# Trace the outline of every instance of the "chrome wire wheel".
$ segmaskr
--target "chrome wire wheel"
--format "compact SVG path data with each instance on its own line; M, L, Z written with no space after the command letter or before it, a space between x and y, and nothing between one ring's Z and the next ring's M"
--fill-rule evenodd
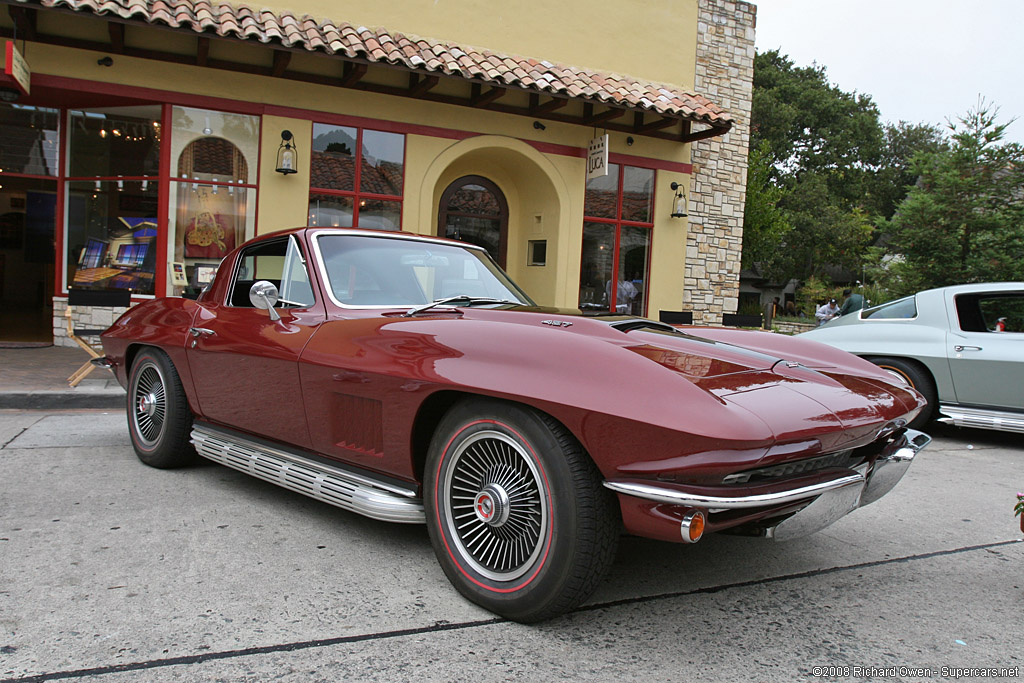
M165 426L167 414L167 392L166 383L163 373L155 363L147 362L134 376L134 381L132 385L130 413L132 420L132 426L141 445L146 448L152 448L158 445Z
M512 581L522 576L534 565L546 544L549 524L548 493L544 479L535 463L519 441L504 433L492 430L485 430L474 433L458 444L441 472L441 501L448 531L461 558L479 574L494 581Z

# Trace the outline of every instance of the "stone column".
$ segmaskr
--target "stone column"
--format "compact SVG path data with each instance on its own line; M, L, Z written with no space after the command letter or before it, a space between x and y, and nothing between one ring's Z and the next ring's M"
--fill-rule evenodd
M704 95L733 115L736 122L728 134L693 142L690 155L694 170L689 198L689 225L686 253L683 310L693 310L694 324L721 324L722 314L737 312L742 244L742 232L752 100L756 6L739 0L699 0L695 91Z

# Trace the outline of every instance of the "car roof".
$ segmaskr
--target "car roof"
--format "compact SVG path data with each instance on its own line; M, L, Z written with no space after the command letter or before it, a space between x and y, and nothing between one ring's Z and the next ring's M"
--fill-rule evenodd
M1024 282L1014 282L1001 282L975 283L949 286L925 290L918 293L919 295L937 292L956 294L976 293L983 292L1024 290Z

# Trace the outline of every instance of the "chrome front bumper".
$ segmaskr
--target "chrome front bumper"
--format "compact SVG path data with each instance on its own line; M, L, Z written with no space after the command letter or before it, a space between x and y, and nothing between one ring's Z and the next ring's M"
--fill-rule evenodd
M785 506L808 500L808 504L778 524L766 530L766 535L781 541L808 535L828 526L855 509L876 501L894 487L906 472L917 453L930 443L931 438L922 432L907 430L891 442L875 460L852 469L843 470L824 480L744 494L743 489L728 489L717 487L720 491L712 491L710 486L688 491L686 486L632 481L605 481L604 485L615 492L665 505L701 509L711 512Z

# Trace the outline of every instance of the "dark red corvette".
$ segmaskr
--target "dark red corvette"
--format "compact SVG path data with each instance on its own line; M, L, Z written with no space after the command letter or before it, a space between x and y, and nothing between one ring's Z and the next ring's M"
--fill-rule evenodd
M676 542L696 542L706 530L790 538L814 532L891 490L929 437L905 427L924 405L921 395L864 360L813 342L763 333L712 328L677 329L644 319L537 307L479 248L447 240L371 231L307 228L264 235L238 248L223 261L214 282L197 300L157 299L131 308L103 335L105 359L128 392L128 423L133 445L143 463L158 467L180 467L199 455L337 506L379 519L427 525L439 562L461 594L497 613L519 621L537 621L571 609L590 595L612 560L620 531Z

